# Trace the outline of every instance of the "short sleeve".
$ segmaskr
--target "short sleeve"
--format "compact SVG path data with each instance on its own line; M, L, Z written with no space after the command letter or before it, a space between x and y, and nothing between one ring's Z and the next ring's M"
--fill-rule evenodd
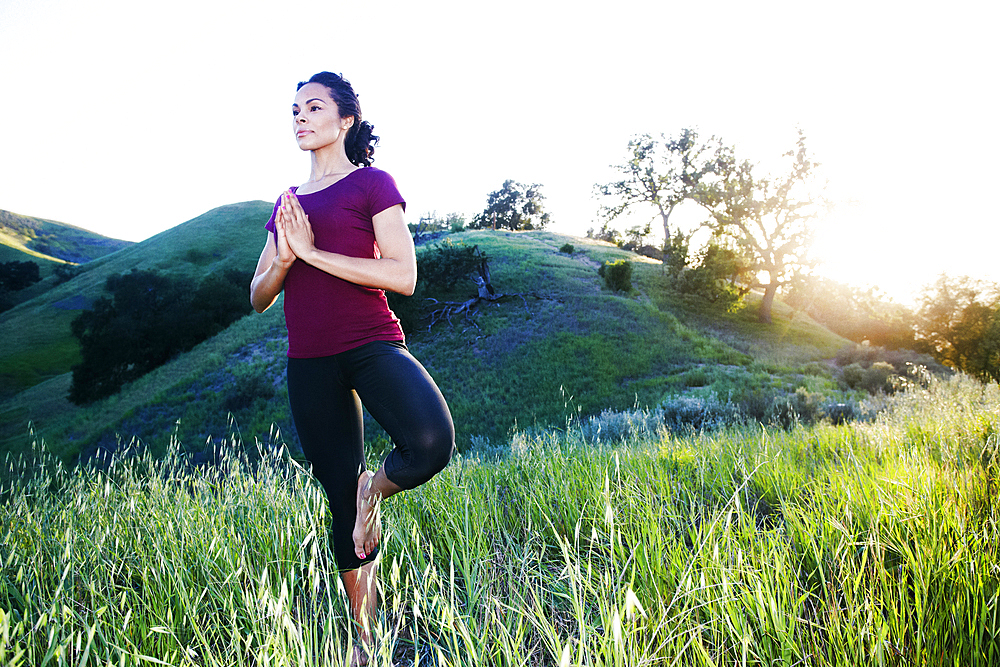
M406 203L398 189L395 181L391 175L386 172L372 168L367 168L372 170L373 176L369 192L369 201L370 213L372 217L397 204L402 205L404 210Z
M266 230L273 234L276 232L275 222L278 208L280 204L280 196L279 199L275 204L271 214L265 226Z

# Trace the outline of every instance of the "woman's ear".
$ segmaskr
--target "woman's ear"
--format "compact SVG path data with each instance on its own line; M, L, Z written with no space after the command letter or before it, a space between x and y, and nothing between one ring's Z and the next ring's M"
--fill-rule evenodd
M342 129L346 131L354 124L355 118L354 116L350 116L342 119Z

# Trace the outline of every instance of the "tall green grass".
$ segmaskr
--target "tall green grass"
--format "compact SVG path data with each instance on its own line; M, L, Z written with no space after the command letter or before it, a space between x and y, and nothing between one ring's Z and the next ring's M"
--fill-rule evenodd
M1000 663L1000 514L996 500L1000 389L959 377L946 381L927 379L890 399L884 412L870 423L773 431L751 428L678 437L661 430L617 428L622 440L594 438L594 422L571 421L561 430L514 433L505 447L474 447L427 485L394 498L385 505L389 530L382 553L382 603L373 646L375 665L988 665ZM340 665L356 637L328 551L324 498L305 470L264 442L249 455L234 437L213 467L192 468L175 440L164 460L118 454L105 469L66 469L39 446L31 457L8 461L0 508L0 665Z

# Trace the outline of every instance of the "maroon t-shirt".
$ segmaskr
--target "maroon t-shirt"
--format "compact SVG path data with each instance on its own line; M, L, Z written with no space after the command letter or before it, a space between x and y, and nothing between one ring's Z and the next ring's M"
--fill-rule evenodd
M288 357L307 358L334 355L376 340L397 341L405 340L398 320L389 308L383 290L365 287L333 276L298 259L288 271L284 283L284 308L289 341ZM389 173L371 167L356 170L318 192L296 195L313 229L315 246L321 250L355 257L378 258L379 254L373 227L373 216L397 204L406 205ZM265 227L275 234L275 219L280 198Z

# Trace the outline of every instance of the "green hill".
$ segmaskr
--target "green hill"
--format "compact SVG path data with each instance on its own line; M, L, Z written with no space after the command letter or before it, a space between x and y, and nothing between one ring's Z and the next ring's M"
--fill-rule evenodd
M41 281L24 289L4 294L4 309L38 296L59 282L53 275L57 267L68 264L82 264L129 246L131 242L110 238L64 223L21 215L0 209L0 263L32 261L38 265ZM4 395L3 385L0 385L0 396Z
M72 225L18 214L0 209L0 261L25 260L24 254L33 259L48 262L64 262L82 264L129 246L131 242L106 237Z
M0 336L6 343L0 351L0 400L46 380L68 372L79 359L78 345L70 330L70 324L74 317L102 294L107 277L137 269L150 269L196 280L210 272L227 268L252 266L260 251L265 235L262 225L270 213L271 205L263 202L248 202L218 208L148 239L90 261L80 267L81 273L68 282L53 286L34 298L0 315Z
M494 287L500 292L528 295L481 307L468 319L461 316L409 337L410 347L439 383L453 411L461 447L481 441L502 442L512 427L561 426L571 417L659 404L669 397L756 405L766 413L776 396L799 394L815 401L833 398L838 390L826 367L815 362L831 358L848 342L778 304L775 326L758 325L753 313L713 314L679 301L665 288L660 264L600 242L543 232L477 231L451 235L449 241L478 246L489 255ZM194 450L239 430L245 442L282 438L295 446L284 381L285 332L280 302L263 315L248 315L218 335L127 386L117 395L81 409L65 400L76 347L68 328L73 316L100 294L107 276L139 267L198 278L211 271L252 267L265 237L262 227L272 206L261 201L218 208L139 244L88 264L83 275L0 317L0 335L15 342L0 360L5 373L20 363L22 391L0 404L0 447L23 448L29 420L53 451L68 459L136 437L155 450L163 450L172 435ZM634 262L634 294L624 295L607 290L597 272L602 261L626 257ZM375 450L388 443L376 425L369 424L369 439ZM578 248L572 255L558 251L568 240ZM475 294L471 281L454 296Z

